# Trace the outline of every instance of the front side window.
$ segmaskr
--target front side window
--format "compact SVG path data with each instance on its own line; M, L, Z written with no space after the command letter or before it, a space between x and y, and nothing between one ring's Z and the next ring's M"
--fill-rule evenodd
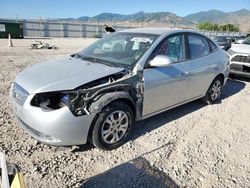
M111 66L132 67L142 56L151 46L158 36L158 35L151 34L118 32L113 34L107 35L106 37L99 40L85 49L80 52L76 56L90 61L109 64Z
M200 36L198 35L192 34L188 34L189 53L189 58L192 59L204 56L209 54L210 52L208 43L205 37Z
M184 59L184 49L183 42L184 38L182 34L181 35L177 35L170 37L167 38L162 41L156 48L151 56L150 60L151 58L152 60L155 56L160 55L164 55L170 58L174 63L176 62L183 61Z

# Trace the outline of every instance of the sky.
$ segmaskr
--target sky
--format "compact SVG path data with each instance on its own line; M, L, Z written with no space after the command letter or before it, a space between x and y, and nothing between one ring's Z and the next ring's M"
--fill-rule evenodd
M77 18L83 16L94 16L101 13L106 12L124 14L130 14L135 13L140 11L149 12L171 12L176 14L179 16L185 16L191 13L216 9L228 12L236 11L243 8L250 9L250 0L105 0L38 0L1 0L0 7L0 18L9 18L28 19L51 18Z

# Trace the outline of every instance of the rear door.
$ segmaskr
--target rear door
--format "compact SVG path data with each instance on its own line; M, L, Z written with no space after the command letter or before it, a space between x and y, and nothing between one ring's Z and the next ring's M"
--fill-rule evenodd
M216 70L220 68L218 66L220 59L216 59L216 56L212 54L214 53L212 52L216 50L216 46L214 47L212 46L207 38L201 35L191 33L187 35L188 45L188 50L189 52L188 57L190 64L190 86L188 90L187 99L190 99L205 95L205 94L213 79L214 79Z

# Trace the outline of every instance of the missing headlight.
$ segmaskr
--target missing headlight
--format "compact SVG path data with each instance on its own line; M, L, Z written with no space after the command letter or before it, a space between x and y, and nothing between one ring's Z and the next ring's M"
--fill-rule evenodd
M67 106L69 105L69 101L70 99L69 95L60 93L40 93L35 95L31 102L31 105L38 107L40 107L47 110L54 110L59 109L66 105Z

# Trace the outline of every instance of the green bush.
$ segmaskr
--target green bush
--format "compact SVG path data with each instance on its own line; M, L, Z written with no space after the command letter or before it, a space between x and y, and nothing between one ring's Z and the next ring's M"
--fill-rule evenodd
M232 31L239 32L239 27L238 25L230 24L220 25L216 23L205 22L203 23L198 24L198 29L203 30L221 31Z

